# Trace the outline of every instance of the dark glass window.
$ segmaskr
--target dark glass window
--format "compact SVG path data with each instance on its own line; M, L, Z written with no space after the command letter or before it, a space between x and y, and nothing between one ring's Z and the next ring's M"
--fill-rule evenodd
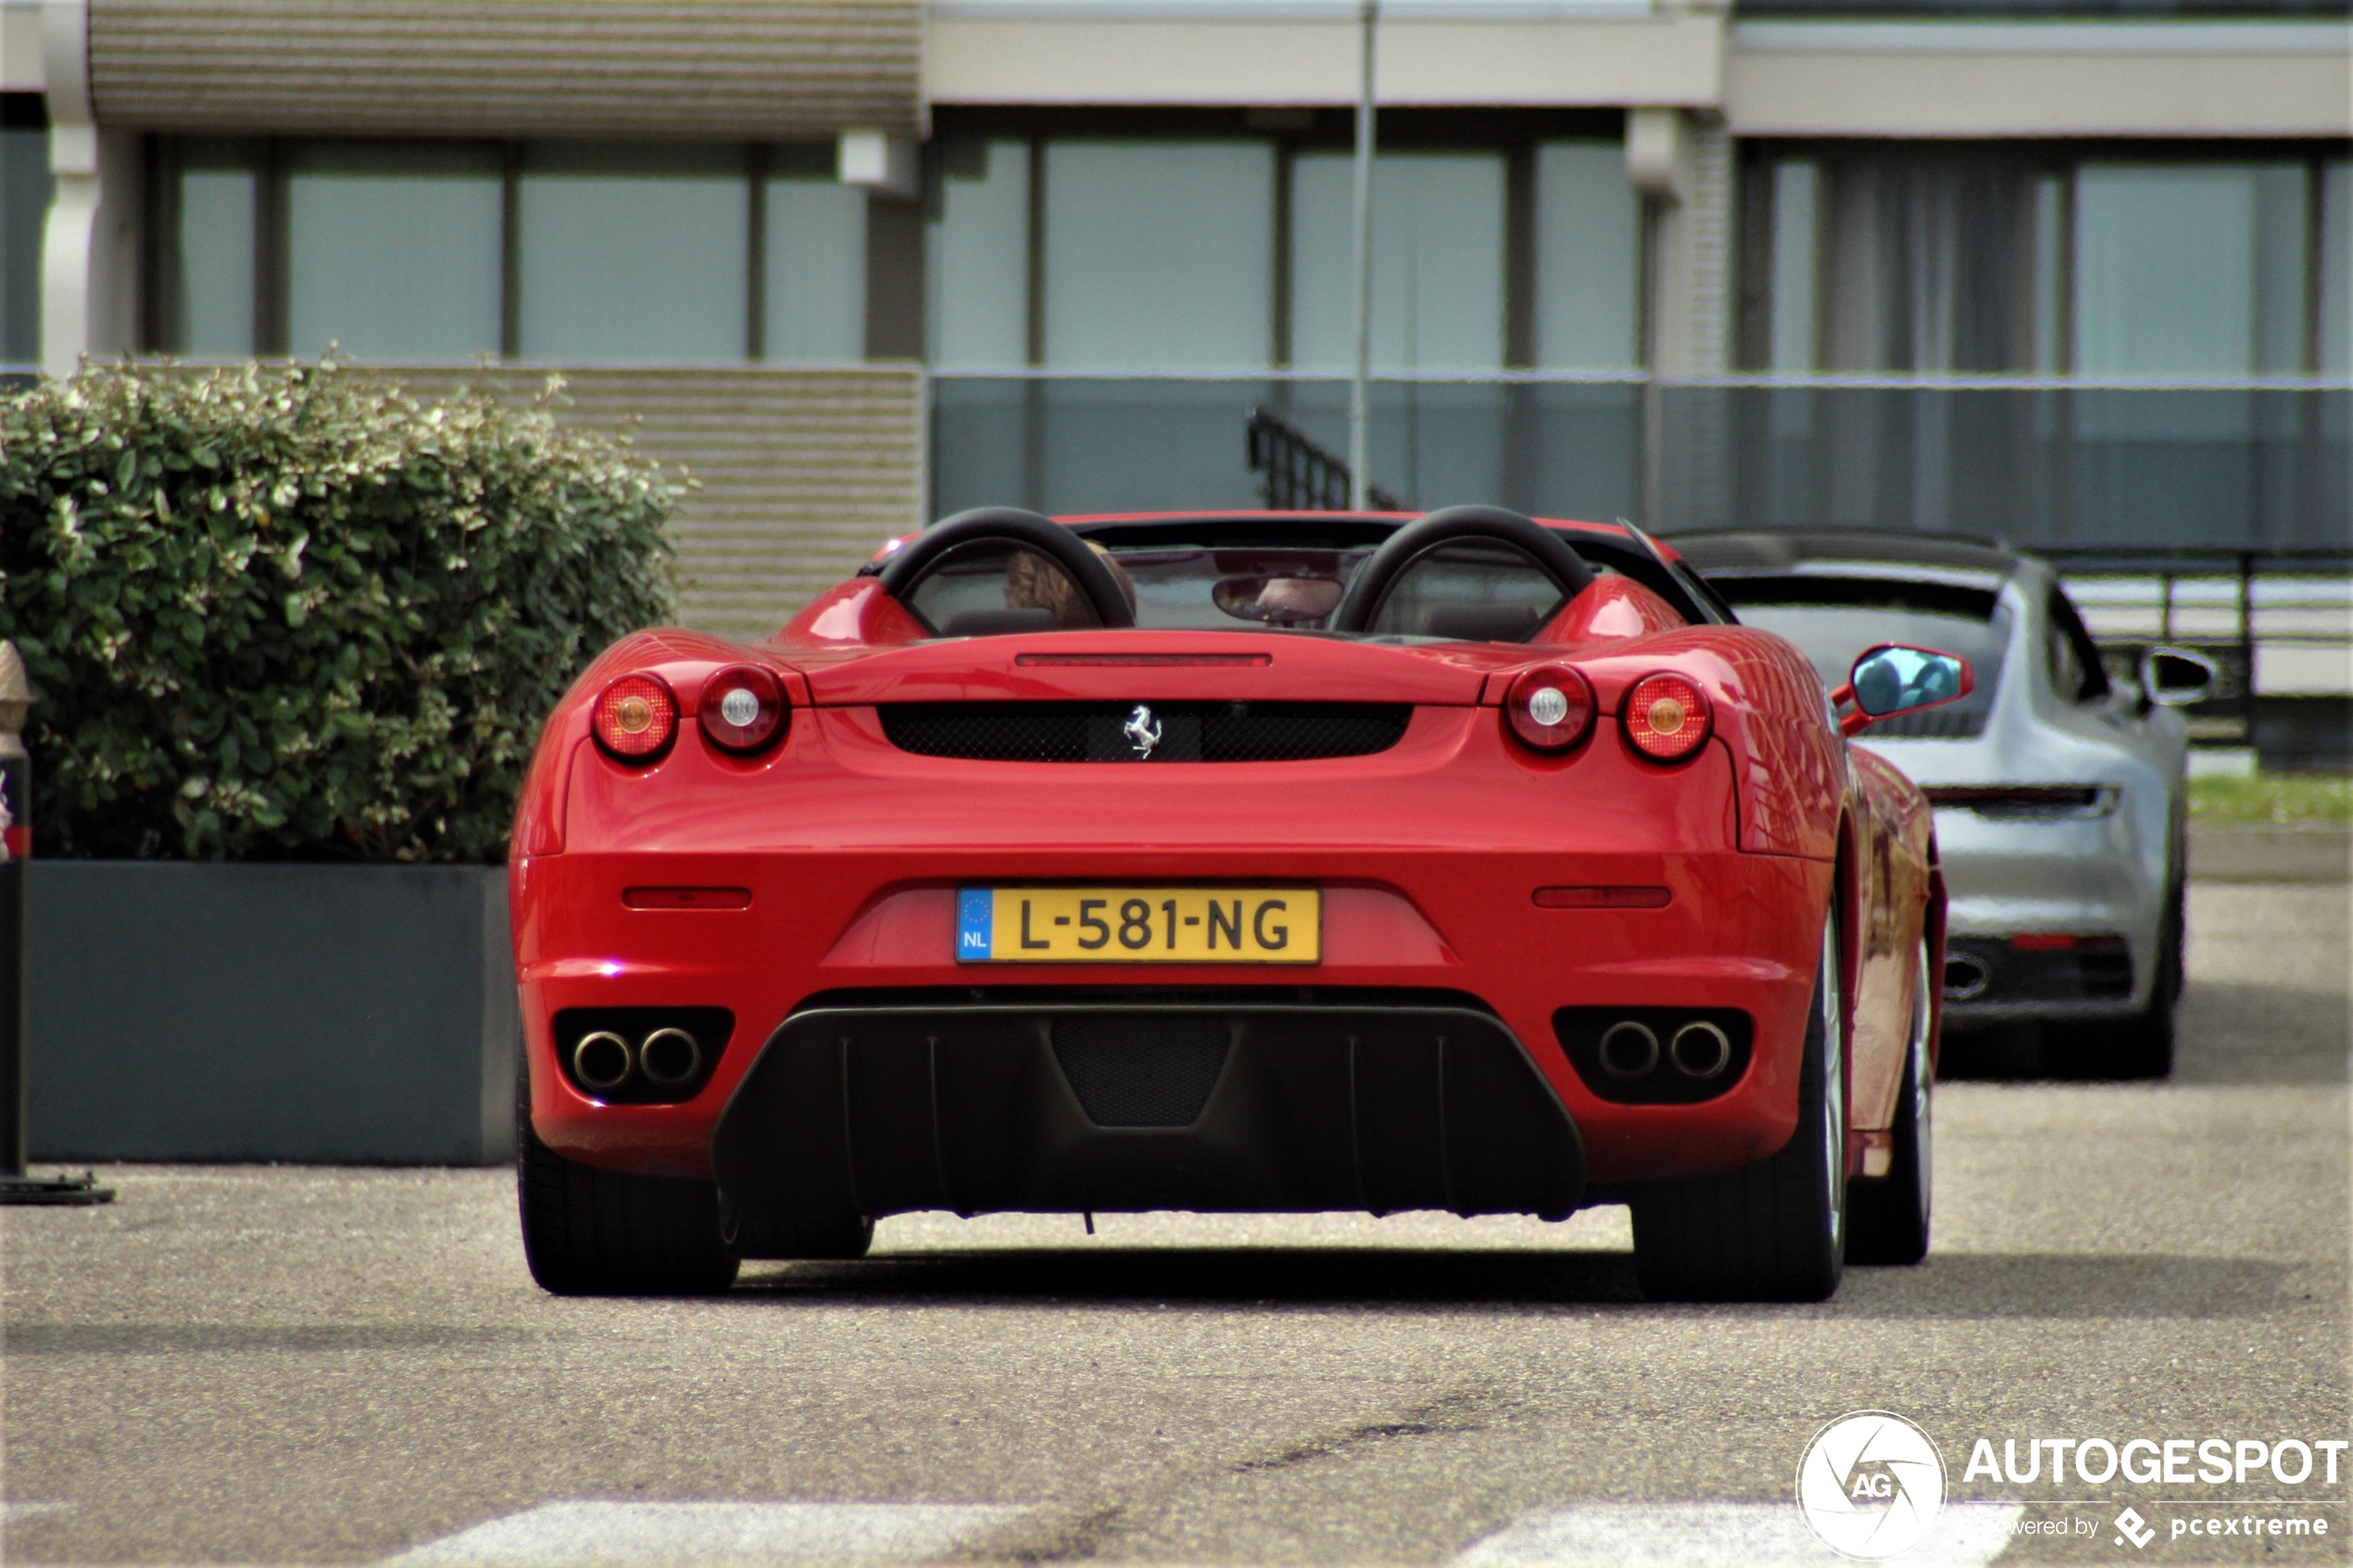
M2341 164L2297 157L2185 158L2174 156L2079 157L2067 148L1829 144L1759 147L1746 171L1742 352L1749 367L1780 372L2021 373L2112 378L2201 378L2311 374L2330 367L2343 247L2329 237L2343 226Z
M1971 661L1972 694L1939 710L1938 733L1970 734L1982 725L2000 682L2011 626L2009 613L1991 588L1829 574L1749 575L1717 573L1708 580L1735 608L1742 623L1786 637L1805 653L1828 690L1843 684L1856 657L1876 645L1899 644L1957 654Z
M2053 690L2064 700L2079 703L2095 702L2108 696L2110 688L2101 656L2075 608L2061 588L2052 587L2045 614L2048 621L2046 653Z
M9 94L0 99L0 365L28 366L38 360L41 308L40 267L43 230L51 192L43 105L37 94Z
M285 352L315 356L331 345L373 361L464 361L484 353L577 364L862 358L867 329L868 193L835 181L832 143L761 145L679 143L376 141L162 137L154 144L147 347L209 359Z

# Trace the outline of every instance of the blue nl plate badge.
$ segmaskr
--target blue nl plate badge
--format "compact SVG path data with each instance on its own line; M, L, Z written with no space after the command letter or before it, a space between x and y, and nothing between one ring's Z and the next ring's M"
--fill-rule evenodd
M993 922L993 893L988 888L963 888L958 894L958 933L956 953L958 961L988 961L992 956Z

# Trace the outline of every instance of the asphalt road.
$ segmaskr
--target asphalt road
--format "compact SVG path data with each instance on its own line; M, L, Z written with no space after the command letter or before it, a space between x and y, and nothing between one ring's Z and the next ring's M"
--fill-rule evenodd
M1808 1436L1842 1412L1876 1406L1919 1422L1942 1449L1953 1499L1919 1561L2344 1561L2353 1464L2291 1486L2260 1469L2242 1483L2019 1482L1962 1474L1978 1439L2095 1438L2348 1438L2347 887L2198 884L2183 1067L2165 1085L1953 1080L1939 1087L1937 1246L1924 1267L1852 1271L1834 1302L1805 1309L1652 1307L1633 1288L1622 1210L1541 1223L1107 1217L1089 1239L1074 1219L892 1220L863 1264L758 1266L726 1299L679 1303L550 1299L523 1274L504 1172L119 1168L111 1209L4 1214L6 1562L370 1562L417 1549L420 1562L624 1561L837 1559L1282 1563L1816 1561L1790 1493ZM2326 1521L2327 1537L2172 1532L2225 1519ZM2136 1549L2110 1523L2128 1502L2158 1533ZM2076 1535L2016 1534L2049 1520Z

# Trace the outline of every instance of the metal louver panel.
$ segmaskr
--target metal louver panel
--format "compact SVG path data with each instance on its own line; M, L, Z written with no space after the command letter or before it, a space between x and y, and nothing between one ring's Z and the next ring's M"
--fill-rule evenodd
M552 372L566 379L560 420L628 436L636 448L673 470L682 466L698 485L683 498L672 522L682 624L724 635L757 639L776 631L819 592L852 575L887 538L922 526L925 494L923 373L913 366L825 368L549 368L500 366L478 375L499 396L527 402L540 394ZM365 371L396 376L422 399L444 396L478 378L472 370L367 367Z
M89 57L94 109L101 122L164 129L297 133L698 135L742 140L828 135L850 126L912 132L921 118L922 0L89 0Z

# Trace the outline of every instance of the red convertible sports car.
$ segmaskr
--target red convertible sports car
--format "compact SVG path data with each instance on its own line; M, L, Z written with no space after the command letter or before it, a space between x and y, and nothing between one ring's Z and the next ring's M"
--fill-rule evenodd
M877 1217L903 1211L1444 1211L1561 1218L1595 1202L1631 1205L1639 1282L1655 1298L1816 1299L1835 1290L1844 1261L1917 1261L1928 1246L1930 1120L1944 911L1928 809L1908 781L1844 735L1969 690L1966 662L1928 649L1871 649L1834 694L1792 644L1739 625L1703 582L1639 531L1466 506L1415 518L1322 513L1078 518L986 508L911 535L758 645L668 629L628 636L598 659L547 723L517 814L510 877L523 1028L520 1175L522 1236L535 1277L559 1293L722 1289L744 1259L858 1257Z

